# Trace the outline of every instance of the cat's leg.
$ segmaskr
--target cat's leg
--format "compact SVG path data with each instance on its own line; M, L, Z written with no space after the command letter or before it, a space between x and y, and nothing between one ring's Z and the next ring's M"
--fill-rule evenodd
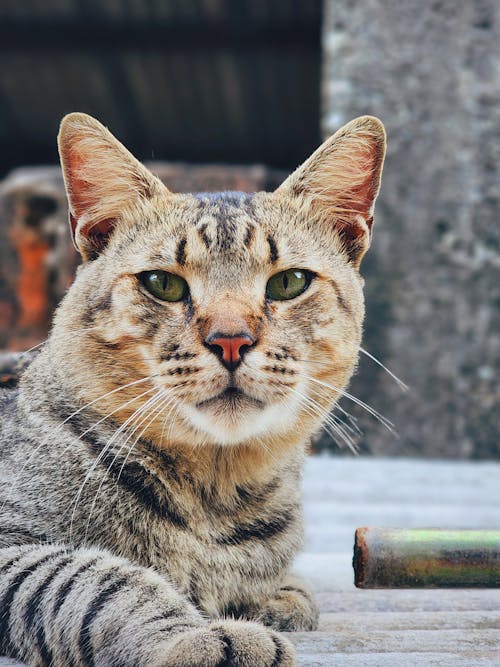
M34 667L66 667L71 664L86 667L226 667L233 665L252 667L288 667L294 664L294 652L287 640L258 624L233 621L206 622L195 608L164 578L152 570L138 566L98 549L73 550L53 545L29 545L0 549L0 652L19 659Z
M273 597L269 599L258 615L258 620L274 629L284 631L309 631L317 629L319 614L319 610L312 594L306 585L298 576L288 575L284 580Z

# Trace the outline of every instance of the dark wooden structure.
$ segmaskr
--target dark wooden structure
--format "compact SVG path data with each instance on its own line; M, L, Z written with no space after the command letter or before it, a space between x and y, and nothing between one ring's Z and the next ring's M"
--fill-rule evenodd
M0 4L0 174L17 165L56 162L55 136L61 116L76 109L96 116L142 159L162 159L201 162L261 163L290 169L303 159L320 141L319 121L321 0L147 0L141 3L124 0L46 1L18 0Z

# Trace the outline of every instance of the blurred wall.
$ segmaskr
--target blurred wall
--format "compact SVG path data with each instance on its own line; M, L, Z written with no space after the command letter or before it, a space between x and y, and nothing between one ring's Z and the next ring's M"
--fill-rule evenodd
M319 142L320 45L322 0L49 0L5 0L0 2L0 176L17 166L58 162L55 140L61 116L72 111L87 112L102 120L138 158L197 162L262 163L285 168L296 166Z
M366 280L367 312L365 348L376 355L411 387L404 395L387 374L364 357L351 391L378 409L394 422L401 438L396 438L357 411L366 434L362 447L374 452L457 457L498 457L500 453L500 317L500 3L495 0L477 0L461 3L451 0L326 0L324 26L323 130L327 135L355 116L367 113L381 117L388 131L388 157L376 213L373 246L362 267Z

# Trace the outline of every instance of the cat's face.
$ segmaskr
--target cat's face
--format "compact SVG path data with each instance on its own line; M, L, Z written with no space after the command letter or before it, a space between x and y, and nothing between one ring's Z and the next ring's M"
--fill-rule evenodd
M63 125L60 142L75 240L86 260L57 316L54 335L72 368L83 401L97 400L97 410L133 427L162 446L180 438L194 444L272 443L276 437L301 440L317 427L350 378L357 359L363 316L363 301L358 264L368 245L373 204L377 192L383 153L383 130L375 119L363 119L355 133L350 158L337 157L334 200L325 202L325 170L319 151L274 193L222 193L211 195L173 195L129 155L94 119L72 114ZM316 197L309 177L318 170Z

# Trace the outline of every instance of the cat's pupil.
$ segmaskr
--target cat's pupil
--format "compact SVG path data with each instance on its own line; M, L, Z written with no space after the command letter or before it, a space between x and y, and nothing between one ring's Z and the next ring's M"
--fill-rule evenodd
M166 290L168 282L168 278L167 274L163 274L162 287L164 291Z
M289 289L288 288L288 284L289 284L287 273L284 273L283 276L283 285L285 290Z

